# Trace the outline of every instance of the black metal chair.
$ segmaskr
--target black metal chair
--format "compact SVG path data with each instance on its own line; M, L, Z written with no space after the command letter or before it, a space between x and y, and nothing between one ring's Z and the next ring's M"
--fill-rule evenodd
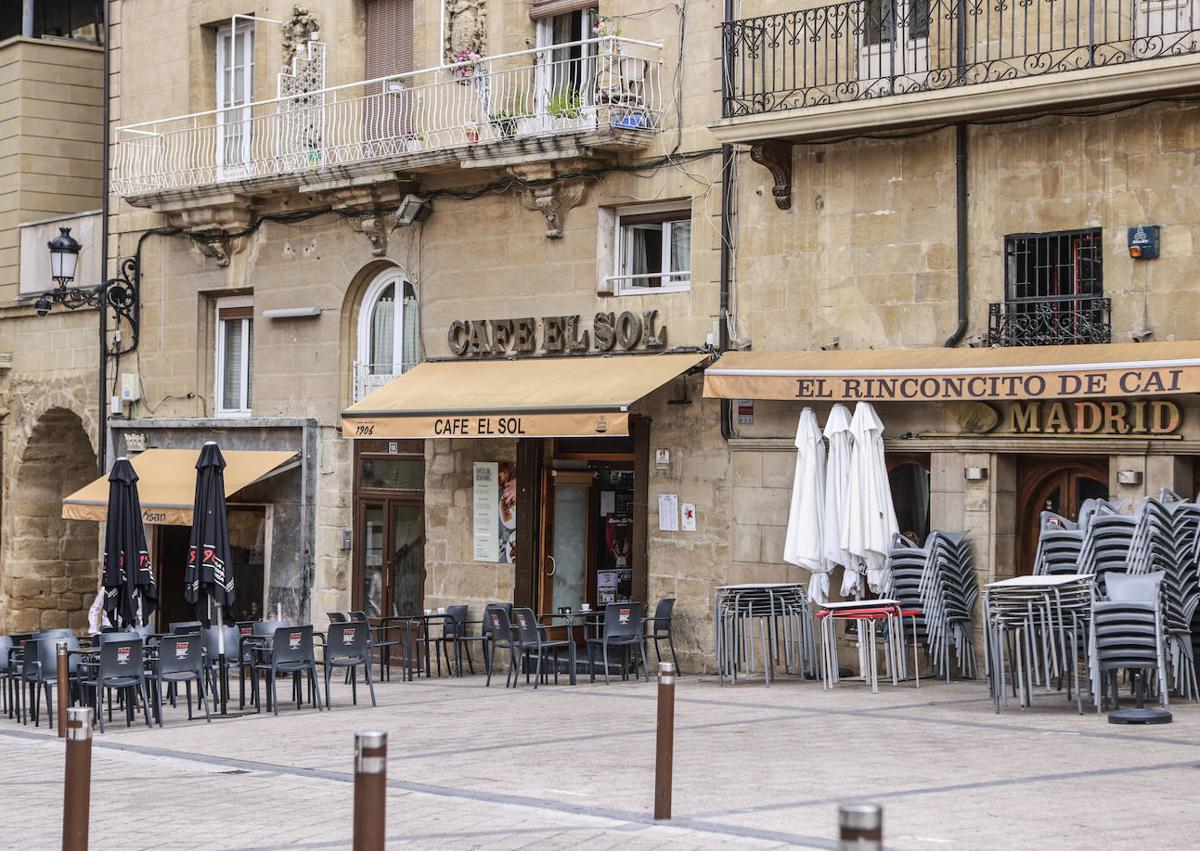
M330 698L330 679L333 667L346 668L352 689L352 703L357 706L357 667L363 666L366 683L369 688L373 707L377 706L371 671L371 650L369 626L361 622L351 623L332 622L329 626L328 635L323 658L326 708L332 709Z
M101 692L115 689L127 694L125 702L127 727L131 725L135 709L134 696L140 697L147 727L152 726L150 709L147 697L147 684L143 654L143 644L141 640L106 641L100 648L99 660L94 673L84 675L80 685L92 689L92 706L102 734L104 730L104 719L101 710ZM111 722L111 700L109 708Z
M255 674L252 681L254 688L254 702L261 712L261 704L258 698L258 672L266 672L269 678L268 707L278 716L277 680L278 674L285 673L293 677L293 690L298 709L301 704L300 674L307 674L310 697L319 712L321 708L317 677L313 625L297 626L281 626L275 630L269 650L265 652L266 660L261 659L254 664Z
M559 652L568 649L569 644L568 640L548 640L543 637L543 631L533 610L526 608L518 608L513 610L516 632L516 650L520 657L520 667L515 678L514 686L519 683L520 669L524 669L528 683L529 671L529 659L531 652L537 658L534 667L534 688L536 689L543 676L542 663L548 652L553 657L555 685L558 683Z
M602 650L605 684L609 684L609 673L608 652L610 647L622 648L624 652L624 661L622 667L622 678L627 680L633 648L637 648L641 656L643 672L648 681L642 613L642 604L637 602L609 603L605 608L604 619L599 636L587 638L587 648L591 681L595 682L593 651L598 645Z
M673 608L676 601L675 598L664 598L658 602L653 616L645 619L645 624L648 628L645 632L645 640L653 640L657 661L661 663L662 659L660 641L665 639L668 643L672 658L677 674L681 673L677 660L676 652L673 643Z
M192 720L192 701L191 684L194 680L197 684L198 696L202 704L207 722L212 723L204 685L205 669L202 641L198 633L163 636L158 643L158 658L154 666L155 707L159 728L163 726L162 706L164 681L174 688L179 683L185 683L188 719ZM170 698L174 707L174 692Z

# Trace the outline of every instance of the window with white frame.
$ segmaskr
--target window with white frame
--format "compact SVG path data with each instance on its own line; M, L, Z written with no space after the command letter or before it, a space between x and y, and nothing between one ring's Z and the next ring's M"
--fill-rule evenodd
M219 135L216 153L219 174L224 179L243 176L251 159L252 135L251 107L247 106L253 99L254 55L254 28L252 22L240 21L235 31L229 26L218 27L216 35L216 62L215 66L217 121Z
M414 286L402 269L394 268L384 272L373 281L365 293L358 321L358 347L354 378L354 396L356 401L414 366L420 361L418 305Z
M217 416L249 416L252 404L253 349L253 302L251 297L219 298L216 303L215 364L215 407Z
M685 291L691 288L691 205L673 204L623 208L617 211L614 258L613 290L617 295L656 292Z

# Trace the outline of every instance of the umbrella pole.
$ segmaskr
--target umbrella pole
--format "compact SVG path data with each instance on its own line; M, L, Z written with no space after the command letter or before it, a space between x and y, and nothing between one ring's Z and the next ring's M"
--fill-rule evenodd
M225 717L227 710L226 651L224 641L223 618L223 606L217 605L218 644L218 687L220 691L220 714ZM209 601L210 609L212 604L212 598L210 594Z

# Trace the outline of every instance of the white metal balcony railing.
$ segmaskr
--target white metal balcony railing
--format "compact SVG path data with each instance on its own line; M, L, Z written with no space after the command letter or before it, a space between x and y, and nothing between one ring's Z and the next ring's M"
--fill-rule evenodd
M352 402L357 402L366 396L389 383L403 373L403 369L393 371L393 367L355 361L352 366L353 384L352 392L353 396Z
M664 108L660 44L608 36L294 94L210 111L123 126L116 133L113 186L120 195L129 196L307 172L380 159L408 157L513 139L609 129L654 133L663 130Z

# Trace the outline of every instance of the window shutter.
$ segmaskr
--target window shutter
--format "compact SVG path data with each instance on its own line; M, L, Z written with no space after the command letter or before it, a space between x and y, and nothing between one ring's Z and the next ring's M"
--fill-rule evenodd
M413 27L413 0L368 0L367 8L366 65L366 79L411 72L414 68Z
M596 0L534 0L529 15L532 21L597 7ZM585 33L584 38L592 38L591 32Z

